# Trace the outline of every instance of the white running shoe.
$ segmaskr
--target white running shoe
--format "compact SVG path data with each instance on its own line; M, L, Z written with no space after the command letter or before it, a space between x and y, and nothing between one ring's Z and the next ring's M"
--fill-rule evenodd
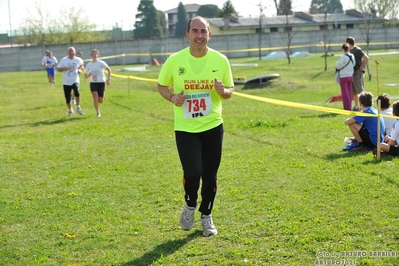
M79 105L76 109L76 110L79 115L83 115L83 113L80 106Z
M97 113L97 117L101 117L101 113Z
M180 224L183 230L191 230L194 224L194 219L195 207L188 207L186 203L184 206L184 208L180 218Z
M71 108L68 112L68 117L71 117L74 113L74 112Z
M217 234L217 230L213 223L212 216L213 215L202 215L201 218L201 222L203 229L203 235L206 236L216 235Z

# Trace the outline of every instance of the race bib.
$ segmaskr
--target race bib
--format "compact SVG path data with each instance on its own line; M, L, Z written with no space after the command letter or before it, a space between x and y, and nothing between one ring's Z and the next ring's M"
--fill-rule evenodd
M92 81L97 82L99 79L99 71L92 71Z
M182 106L184 114L184 118L189 119L197 118L206 116L210 114L212 110L212 101L210 92L199 92L201 93L187 94L185 95L186 97L184 104Z

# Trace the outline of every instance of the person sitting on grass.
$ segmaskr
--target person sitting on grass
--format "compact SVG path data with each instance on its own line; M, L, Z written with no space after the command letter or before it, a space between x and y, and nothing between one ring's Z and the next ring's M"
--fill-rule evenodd
M389 94L385 93L383 93L377 97L377 105L380 100L381 114L392 116L393 115L393 111L391 107L390 98ZM394 124L395 124L396 120L397 119L393 118L383 117L385 125L385 131L384 135L390 135Z
M348 126L350 130L354 137L352 140L352 142L342 149L345 151L362 151L372 149L374 149L377 145L378 120L377 116L363 116L359 115L346 119L344 123ZM359 105L361 112L374 115L378 114L377 110L372 106L373 100L373 94L369 92L363 92L359 94ZM385 126L384 120L380 118L380 141L382 142L384 138Z
M384 139L384 142L381 142L380 145L381 155L385 155L389 154L395 156L399 156L399 145L398 147L399 139L399 121L397 120L396 120L390 133L392 133L390 135L386 135ZM399 116L399 101L397 101L393 103L392 108L392 112L393 116ZM376 148L373 152L374 155L376 155Z

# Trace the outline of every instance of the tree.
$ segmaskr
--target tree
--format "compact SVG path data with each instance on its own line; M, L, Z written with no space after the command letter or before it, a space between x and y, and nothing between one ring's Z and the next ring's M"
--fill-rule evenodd
M397 17L399 9L399 2L396 0L354 0L354 2L356 9L357 10L363 13L368 13L373 14L377 16L389 19L393 19Z
M71 7L69 14L66 15L62 21L63 28L66 32L65 36L66 40L65 41L70 44L74 43L89 42L93 41L93 37L95 28L95 25L90 23L89 16L80 15L84 13L83 9L81 8L77 10L73 7Z
M36 6L36 12L32 12L32 16L26 16L21 24L21 28L23 35L16 38L17 42L23 42L35 44L35 43L40 44L46 44L45 37L45 24L51 24L51 19L48 14L43 14L41 7ZM52 44L54 43L47 43Z
M164 32L160 23L160 18L156 9L153 4L153 0L140 0L140 2L137 11L136 17L136 21L134 26L135 28L133 31L134 38L155 38L164 37Z
M295 34L292 30L292 16L289 16L293 14L292 9L292 5L291 0L280 0L278 10L279 14L278 15L284 16L285 21L284 31L281 35L281 39L280 38L279 42L281 41L288 61L289 65L291 61L290 54L291 56L291 48L292 40Z
M325 66L324 70L327 71L328 65L328 59L327 61L328 53L328 48L327 44L328 42L330 43L332 38L331 37L330 32L328 28L328 24L327 23L329 15L327 11L327 5L324 5L325 11L324 9L323 15L324 13L324 21L323 19L324 24L322 28L322 40L320 41L323 45L324 49L324 60ZM327 1L329 0L325 0Z
M185 36L185 35L187 28L188 21L187 18L187 14L183 4L180 2L178 6L177 20L175 32L175 36L180 37Z
M218 7L217 5L209 4L207 5L201 5L197 12L197 15L208 18L214 18L218 16L218 15L221 11Z
M280 0L277 11L277 15L291 15L293 14L292 7L292 1L290 0Z
M230 0L227 0L223 5L223 7L219 15L219 17L231 16L229 15L233 14L238 16L238 14Z
M278 0L273 0L274 5L276 9L276 14L277 14L279 9L279 5L277 1Z
M95 25L91 23L88 16L84 12L82 8L76 10L73 6L68 10L66 10L62 6L58 12L54 10L50 13L44 13L42 6L36 6L34 12L30 12L23 21L21 28L23 35L18 37L16 40L20 42L46 45L63 44L67 43L70 44L81 42L95 42L102 41L106 38L106 34L103 32L95 32ZM63 20L59 20L58 15L53 15L53 14L63 13Z
M365 29L361 29L361 33L363 37L366 42L366 53L369 54L370 43L372 39L378 30L382 26L373 26L372 21L378 18L378 14L382 20L385 17L389 17L393 16L392 18L396 17L398 13L398 8L399 4L397 0L393 1L389 0L373 0L375 1L365 0L363 1L355 0L355 4L356 8L361 14L363 18L365 26ZM370 72L369 66L367 63L367 70L370 81L372 76Z
M159 17L160 24L162 28L164 33L164 37L167 37L168 35L168 26L165 14L163 11L159 10L157 10Z
M324 14L325 12L329 13L333 13L337 12L338 13L343 13L343 6L340 0L312 0L310 6L309 12L312 14Z

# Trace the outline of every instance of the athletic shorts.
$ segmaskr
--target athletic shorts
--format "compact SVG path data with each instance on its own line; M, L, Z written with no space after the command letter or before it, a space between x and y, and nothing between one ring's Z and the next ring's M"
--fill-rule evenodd
M74 96L76 97L80 97L79 83L75 83L71 85L65 85L65 84L63 85L65 100L66 98L66 102L68 105L71 101L71 95L72 91L74 92Z
M48 68L46 69L47 71L48 76L53 76L51 77L55 76L55 69L53 68Z
M399 156L399 146L397 145L393 145L395 146L390 146L389 150L389 154L395 156Z
M105 82L101 82L97 83L91 82L90 84L90 88L91 92L97 92L98 96L100 97L104 97L105 86Z
M373 148L376 146L371 142L368 130L363 126L362 126L360 130L358 132L363 141L363 144L371 148Z
M358 70L354 72L353 77L352 90L352 94L359 94L364 91L364 77L363 72L362 72Z

